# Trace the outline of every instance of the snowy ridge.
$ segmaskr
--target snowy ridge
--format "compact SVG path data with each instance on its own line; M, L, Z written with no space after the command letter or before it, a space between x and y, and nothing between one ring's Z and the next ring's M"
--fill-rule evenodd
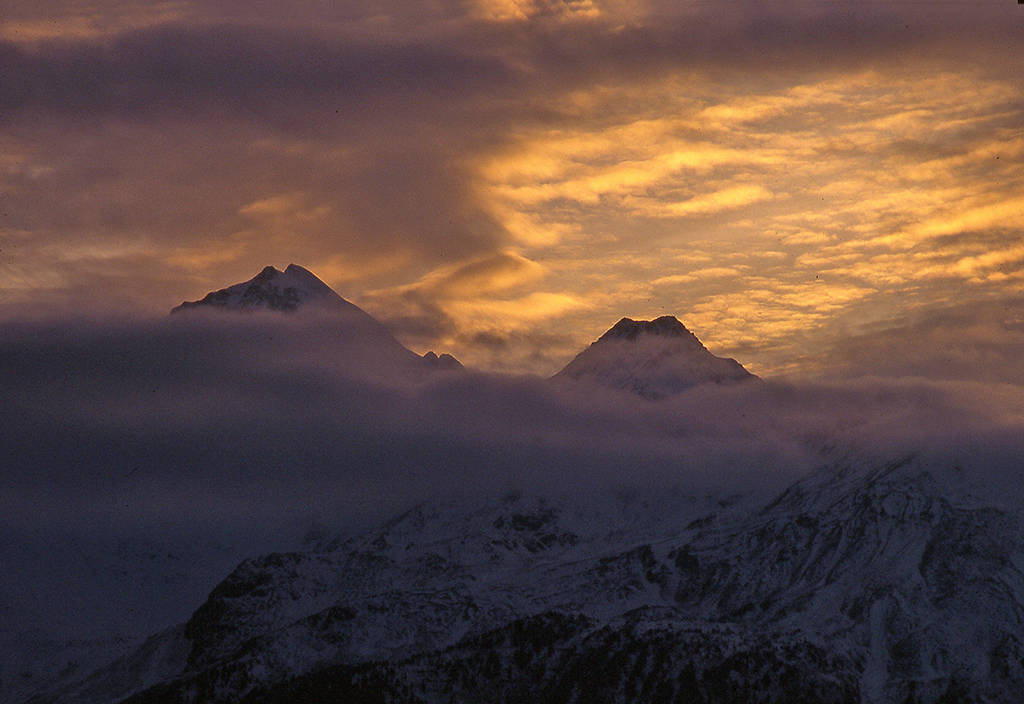
M361 536L344 540L319 537L300 552L273 554L244 562L216 588L165 650L183 652L178 674L128 701L286 701L340 691L400 701L509 700L529 694L552 701L627 701L681 697L696 701L888 702L893 701L1011 701L1024 685L1024 551L1021 513L957 500L956 468L911 457L861 468L837 461L766 501L708 496L636 494L583 502L509 496L480 505L456 501L422 505ZM104 701L70 694L59 701Z

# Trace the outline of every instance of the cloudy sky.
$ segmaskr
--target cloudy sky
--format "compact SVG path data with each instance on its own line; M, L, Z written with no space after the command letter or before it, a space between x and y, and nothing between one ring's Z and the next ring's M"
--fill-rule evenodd
M101 586L94 568L53 580L54 552L111 555L110 544L146 525L155 535L273 532L288 521L377 519L430 492L556 485L582 491L614 481L654 487L721 482L774 489L814 467L837 438L890 459L910 449L954 455L992 486L1020 486L1024 387L1024 7L1010 0L850 2L831 0L491 0L203 1L4 0L0 12L0 396L0 555L20 578L0 583L0 623L36 627L45 613L59 632L75 613L86 630L103 618L124 629L125 604L168 603L169 587ZM712 349L777 382L738 389L698 389L660 404L556 387L531 378L472 373L409 384L370 378L331 334L296 323L286 336L260 318L191 323L166 315L172 306L291 262L302 264L390 327L412 350L447 352L482 370L552 374L621 317L677 316ZM137 636L184 618L241 553L211 560L155 621L133 625ZM64 520L72 534L98 536L93 553L45 533Z
M822 0L736 1L589 0L255 1L5 0L0 24L0 318L108 313L159 316L181 301L251 277L266 265L304 264L346 297L389 324L410 348L448 351L481 368L551 374L619 318L675 314L711 348L766 376L883 362L922 338L932 348L969 338L984 343L942 352L950 363L977 362L1006 339L1019 349L1024 331L1024 8L1011 0L869 2Z

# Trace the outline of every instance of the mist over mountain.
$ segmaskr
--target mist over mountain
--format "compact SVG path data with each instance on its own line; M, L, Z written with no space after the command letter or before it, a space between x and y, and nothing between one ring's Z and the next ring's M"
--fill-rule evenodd
M726 384L757 379L733 359L719 358L708 351L695 335L673 316L663 316L651 321L639 321L623 318L559 372L556 377L599 384L611 388L632 391L647 398L656 399L674 394L693 386L706 383Z
M462 364L450 354L443 353L439 356L431 350L419 357L403 346L384 325L357 306L343 298L306 268L290 263L283 272L269 265L250 280L211 292L198 301L186 301L171 310L171 315L184 313L195 314L215 312L239 313L265 312L298 313L306 320L311 316L322 316L321 326L335 333L331 344L344 344L344 354L362 358L365 364L391 366L413 372L429 369L461 370Z
M159 319L44 320L0 323L0 438L5 480L0 489L0 554L9 568L0 587L0 691L5 702L222 701L283 701L371 695L397 701L510 700L525 696L546 700L819 701L1003 701L1023 685L1019 573L1024 401L1020 386L861 375L856 381L725 383L752 378L737 363L715 357L674 318L620 322L576 359L599 358L598 371L639 360L637 349L656 353L626 370L633 378L664 383L663 370L691 374L655 401L629 386L464 371L435 373L367 314L311 306L313 284L298 267L264 272L215 300L248 301L246 315L217 304L198 305Z

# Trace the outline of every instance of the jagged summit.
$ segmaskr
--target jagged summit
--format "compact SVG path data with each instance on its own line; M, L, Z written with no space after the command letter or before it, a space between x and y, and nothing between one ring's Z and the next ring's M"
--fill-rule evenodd
M431 350L421 356L425 363L430 367L443 370L460 370L464 368L462 364L456 358L449 354L443 352L440 356Z
M643 320L635 320L625 317L620 320L597 340L616 339L635 340L641 336L648 335L689 339L699 345L700 343L696 336L691 332L674 316L665 315L651 321Z
M662 398L703 383L727 384L756 378L733 359L716 357L675 316L663 316L651 321L623 318L559 372L556 377L590 382L613 388L632 391L651 399Z
M240 310L258 310L293 311L305 304L317 301L346 302L326 284L308 270L296 264L289 264L283 272L272 266L267 266L250 280L208 293L205 297L197 301L185 302L173 309L172 313L198 308L216 308Z

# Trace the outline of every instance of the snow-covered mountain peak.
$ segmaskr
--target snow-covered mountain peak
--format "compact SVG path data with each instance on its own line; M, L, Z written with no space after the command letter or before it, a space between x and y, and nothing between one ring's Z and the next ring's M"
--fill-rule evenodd
M291 264L282 272L272 266L267 266L250 280L208 293L205 297L197 301L185 302L173 309L172 313L198 308L204 309L293 311L306 304L316 302L347 303L326 284L308 270L295 264Z
M420 356L402 345L383 324L368 313L342 297L308 269L293 263L282 271L272 266L266 266L250 280L210 292L200 300L183 303L172 310L171 314L186 313L185 318L191 317L189 311L242 313L255 311L288 314L273 320L259 320L258 325L288 322L290 339L297 344L300 337L307 340L308 349L318 349L323 354L333 353L333 357L354 373L372 373L388 379L423 378L424 374L439 370L458 370L463 368L460 362L448 354Z
M603 386L635 392L645 397L655 399L669 396L699 384L709 383L724 384L756 378L734 360L715 356L675 316L663 316L651 321L623 318L566 366L556 377L596 383Z

